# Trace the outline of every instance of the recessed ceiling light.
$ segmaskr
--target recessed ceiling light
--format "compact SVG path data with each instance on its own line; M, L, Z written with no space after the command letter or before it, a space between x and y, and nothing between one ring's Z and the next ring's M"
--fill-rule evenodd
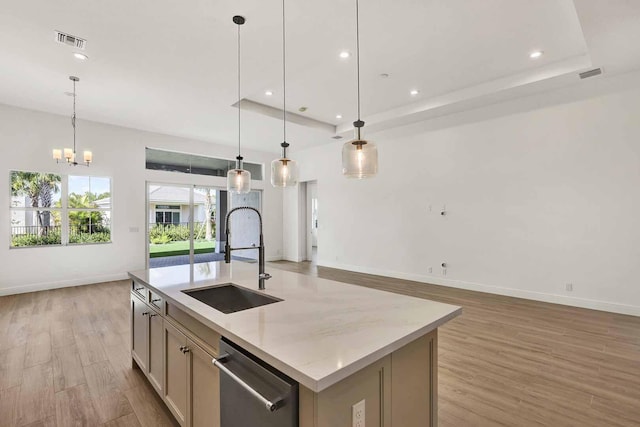
M351 56L350 52L346 51L341 51L339 55L340 58L345 59L349 58Z
M73 54L76 59L83 60L83 61L88 59L88 56L84 54L77 52L76 52Z
M415 96L419 94L419 91L414 89L415 90L411 90L410 93L411 96Z
M336 119L342 119L342 115L338 114L337 116L336 114Z
M266 90L265 93L266 96L272 96L273 94L274 93L270 90Z
M534 51L530 53L529 57L532 59L536 59L540 58L543 54L543 51Z

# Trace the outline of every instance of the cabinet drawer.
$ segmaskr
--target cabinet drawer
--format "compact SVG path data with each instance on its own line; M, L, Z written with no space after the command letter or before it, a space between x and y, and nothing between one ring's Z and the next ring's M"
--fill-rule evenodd
M177 322L192 334L203 342L209 348L205 350L214 352L214 356L218 356L220 334L205 325L171 303L167 302L166 307L166 316L171 319Z
M132 292L139 296L146 302L147 300L147 288L144 286L134 281L132 281Z
M163 300L162 296L158 294L151 290L149 290L149 303L152 308L156 309L160 312L162 312L162 308Z

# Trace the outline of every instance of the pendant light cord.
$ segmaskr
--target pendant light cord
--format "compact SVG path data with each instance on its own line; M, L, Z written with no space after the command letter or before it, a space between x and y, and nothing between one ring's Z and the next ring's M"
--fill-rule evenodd
M283 142L287 143L286 142L287 138L286 129L286 120L287 116L286 103L286 33L285 10L285 0L282 0L282 22L283 28L282 35L283 57Z
M356 50L357 72L357 111L358 121L362 120L361 119L360 96L360 50L359 27L359 2L360 1L356 0Z
M240 161L241 153L241 71L240 48L240 24L237 25L238 45L238 53L237 57L238 61L238 164L237 166L239 170L241 167Z
M73 135L73 152L75 156L76 150L76 82L77 81L73 80L73 115L72 119Z

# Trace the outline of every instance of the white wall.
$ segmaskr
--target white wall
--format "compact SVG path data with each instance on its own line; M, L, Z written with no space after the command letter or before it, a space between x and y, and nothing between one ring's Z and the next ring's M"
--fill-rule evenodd
M341 175L341 143L295 153L301 167L301 181L317 179L320 206L319 265L554 302L640 315L640 132L640 89L636 87L626 91L435 130L433 124L423 123L367 136L379 144L379 176L369 180L348 180ZM299 240L285 229L285 256L296 254ZM298 210L296 195L285 196L285 219ZM445 276L439 266L442 262L449 264ZM565 283L573 283L574 292L566 292ZM442 217L439 210L446 205L447 215Z
M78 149L93 151L94 162L89 169L81 166L73 168L63 164L55 164L51 157L51 149L70 145L72 135L69 117L49 114L0 105L0 174L5 176L4 185L0 185L0 199L6 208L0 210L0 295L41 289L125 278L127 271L145 268L145 224L146 212L145 201L146 181L158 183L179 183L226 187L226 179L222 177L210 177L145 170L145 147L151 147L233 159L236 154L234 147L189 140L92 122L78 120ZM8 207L10 203L9 170L22 170L69 174L112 176L113 199L112 244L100 245L10 249L10 219ZM265 167L266 179L261 182L254 181L254 188L263 189L263 207L265 226L266 254L268 259L280 259L282 248L282 190L272 188L268 181L270 168ZM244 155L247 161L269 164L274 154L246 151Z

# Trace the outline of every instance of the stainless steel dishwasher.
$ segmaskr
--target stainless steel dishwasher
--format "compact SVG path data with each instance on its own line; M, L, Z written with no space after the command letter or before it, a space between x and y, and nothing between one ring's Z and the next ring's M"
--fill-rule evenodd
M220 370L220 405L221 427L298 427L298 383L224 338L220 342L220 356L212 361Z

